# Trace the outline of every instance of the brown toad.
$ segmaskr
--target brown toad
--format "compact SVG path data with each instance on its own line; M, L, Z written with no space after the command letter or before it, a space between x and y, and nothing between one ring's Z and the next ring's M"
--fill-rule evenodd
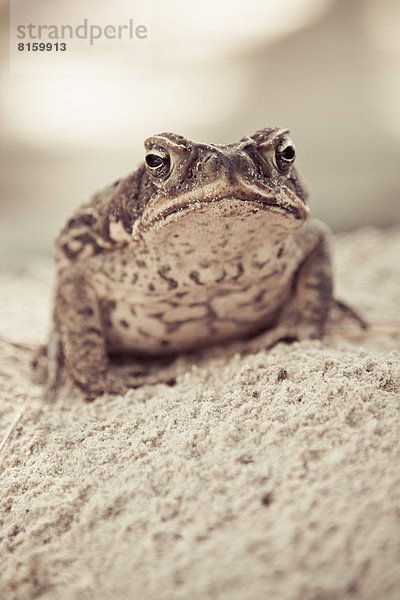
M129 353L138 357L171 355L237 339L246 339L252 351L269 347L283 339L322 338L328 317L334 305L345 311L347 307L333 299L331 265L327 228L320 222L308 219L307 193L295 167L295 148L286 129L266 128L232 145L200 144L171 133L156 134L145 141L145 160L134 172L98 193L72 216L57 239L57 284L54 309L54 328L48 347L48 390L58 387L60 365L64 364L73 381L90 399L105 392L123 393L126 385L109 372L109 354L118 352Z

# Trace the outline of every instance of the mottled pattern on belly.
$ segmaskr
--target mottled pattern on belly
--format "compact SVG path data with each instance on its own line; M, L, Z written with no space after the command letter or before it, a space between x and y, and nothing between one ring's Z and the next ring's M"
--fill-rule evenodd
M261 326L265 326L274 319L289 291L286 277L278 274L271 277L268 287L263 287L260 281L243 285L198 288L194 286L185 290L181 288L164 295L144 295L137 292L131 294L131 299L120 298L103 303L103 312L106 316L105 322L107 338L110 348L114 350L131 350L139 353L152 354L192 350L205 345L255 333Z
M139 238L135 244L117 253L98 258L93 270L93 282L99 298L107 345L111 350L155 354L193 350L227 340L247 336L273 325L291 293L292 280L303 254L297 240L291 236L282 237L282 231L274 229L264 213L246 213L238 217L231 213L246 207L229 203L226 207L215 208L216 215L197 213L162 226L160 230L150 231L145 239Z

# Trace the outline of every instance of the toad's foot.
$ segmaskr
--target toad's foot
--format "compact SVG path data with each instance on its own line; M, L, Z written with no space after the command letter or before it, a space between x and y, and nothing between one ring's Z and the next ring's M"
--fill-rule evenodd
M286 342L299 341L313 339L321 339L324 334L324 330L320 322L298 322L286 320L275 327L260 334L243 343L241 350L243 354L249 354L258 352L272 347L280 342Z
M366 330L369 328L369 324L354 309L346 303L342 301L335 299L333 305L330 317L330 322L329 324L331 328L336 325L346 320L357 324L360 329Z
M124 395L128 390L128 388L123 381L109 373L105 373L96 381L91 381L84 384L75 385L81 392L85 401L90 402L105 394L118 395Z
M128 363L114 366L112 362L112 371L122 379L127 387L133 389L147 385L151 385L163 384L171 386L175 385L177 377L182 370L179 366L176 360L167 362L161 359L157 360L137 361L133 360Z

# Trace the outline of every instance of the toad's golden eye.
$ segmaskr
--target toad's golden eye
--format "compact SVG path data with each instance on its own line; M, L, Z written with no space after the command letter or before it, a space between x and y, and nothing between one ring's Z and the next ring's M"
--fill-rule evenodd
M275 151L274 156L274 162L277 168L283 173L287 172L289 168L293 163L295 159L296 153L295 147L292 141L289 136L284 136L281 140Z
M169 174L171 165L170 155L165 149L160 146L156 145L151 145L147 150L145 158L145 162L148 169L152 176L158 178L164 177Z

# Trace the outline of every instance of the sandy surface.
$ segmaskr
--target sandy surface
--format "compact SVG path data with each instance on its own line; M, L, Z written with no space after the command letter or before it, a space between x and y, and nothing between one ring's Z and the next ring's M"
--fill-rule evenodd
M207 357L194 367L187 363L174 388L161 385L133 390L125 397L105 397L89 405L80 402L65 389L54 405L44 404L40 387L30 384L28 366L30 352L6 343L3 338L30 345L45 339L49 309L52 263L37 259L0 271L0 442L19 410L21 417L0 453L0 600L50 599L187 600L334 599L338 598L389 599L400 598L400 340L389 332L400 330L400 230L385 232L369 229L336 238L335 251L338 275L338 295L357 306L374 325L369 337L349 340L337 331L324 341L280 345L271 351L248 357Z

